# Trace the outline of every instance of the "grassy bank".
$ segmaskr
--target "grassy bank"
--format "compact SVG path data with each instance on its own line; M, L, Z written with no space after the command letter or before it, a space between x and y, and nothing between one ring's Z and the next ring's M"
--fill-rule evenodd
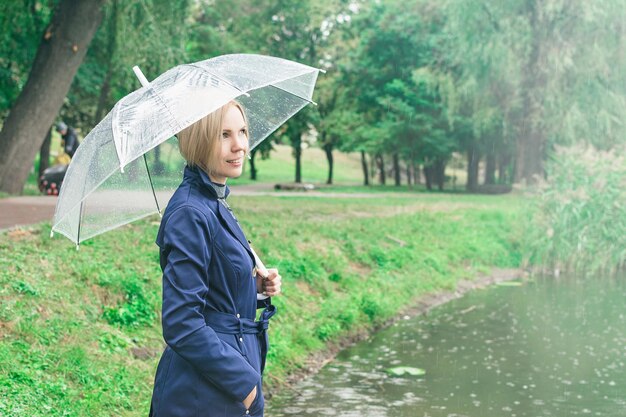
M456 281L487 272L492 267L516 267L521 261L514 225L518 224L519 202L515 196L413 195L378 198L340 199L300 197L232 197L232 204L251 240L268 266L277 266L284 278L284 295L275 299L279 312L271 326L271 346L266 383L275 387L305 364L310 355L324 350L327 343L355 332L368 330L392 316L424 293L454 288ZM62 238L49 239L49 225L0 234L0 416L146 416L156 364L163 345L159 325L160 279L154 237L159 223L151 219L101 236L85 243L79 250Z

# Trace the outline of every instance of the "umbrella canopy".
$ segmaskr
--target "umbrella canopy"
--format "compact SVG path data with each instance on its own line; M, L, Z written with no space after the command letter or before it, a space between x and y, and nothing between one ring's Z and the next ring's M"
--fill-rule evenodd
M143 87L120 100L111 111L84 139L73 158L64 179L54 215L52 232L59 232L77 244L89 238L130 222L161 211L181 179L184 161L177 151L177 142L172 136L234 99L238 100L246 110L251 150L293 115L312 101L312 93L320 70L284 59L250 54L235 54L222 56L195 63L174 67Z

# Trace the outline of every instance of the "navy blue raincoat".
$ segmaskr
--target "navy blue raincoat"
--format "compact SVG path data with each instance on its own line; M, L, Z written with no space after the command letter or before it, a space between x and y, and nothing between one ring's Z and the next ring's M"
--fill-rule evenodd
M164 214L156 241L160 249L160 262L163 273L163 297L162 316L163 334L167 345L157 368L150 415L154 417L207 417L262 416L264 405L261 381L267 347L267 323L274 311L270 304L257 305L255 280L252 275L254 259L242 230L226 204L218 199L218 190L202 169L187 167L181 184L171 199ZM243 401L256 385L258 395L247 411ZM254 322L257 307L266 307L259 321Z

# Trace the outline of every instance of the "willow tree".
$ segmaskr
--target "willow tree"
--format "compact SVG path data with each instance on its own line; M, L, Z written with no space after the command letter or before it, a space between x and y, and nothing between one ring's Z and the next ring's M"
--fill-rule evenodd
M564 2L549 0L452 0L446 3L446 30L449 40L450 57L461 69L457 93L465 96L465 102L471 104L473 115L489 114L488 108L495 108L501 118L503 139L512 138L515 144L515 180L531 183L544 174L543 166L547 152L553 144L592 140L609 142L623 134L624 125L619 121L625 109L623 84L624 64L624 5L624 0L608 0L599 7L596 3L579 0ZM484 125L483 117L475 117L476 126Z

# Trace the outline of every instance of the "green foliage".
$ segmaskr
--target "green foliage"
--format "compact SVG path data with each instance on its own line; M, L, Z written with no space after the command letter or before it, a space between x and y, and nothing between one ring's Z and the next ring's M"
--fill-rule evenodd
M360 306L361 311L368 317L371 322L375 322L379 317L383 317L388 315L390 313L384 308L382 297L374 294L368 293L370 294L365 294L361 297Z
M626 199L626 162L623 148L612 151L598 151L591 147L575 147L573 148L557 148L551 162L548 179L539 190L539 194L530 219L527 243L531 255L530 261L553 269L570 269L586 273L604 272L611 273L624 268L626 260L626 207L623 203Z
M332 339L337 337L340 333L342 329L339 321L329 321L322 324L316 329L316 334L318 338L322 341L328 341Z
M105 3L105 17L90 46L88 53L75 78L61 112L62 118L71 125L82 128L84 136L99 122L118 100L141 86L132 71L133 66L138 65L150 81L171 67L184 62L186 52L184 46L187 35L187 28L184 22L190 11L190 1L145 0L140 2L129 0L113 0Z
M17 97L26 81L38 47L46 27L51 17L53 8L57 1L5 1L0 3L0 25L3 29L0 34L0 119L4 117Z
M124 282L125 292L126 292L124 302L117 306L104 308L103 317L111 324L117 324L125 326L130 326L149 325L153 323L157 316L154 300L149 300L142 285L135 281L126 277L127 281Z

